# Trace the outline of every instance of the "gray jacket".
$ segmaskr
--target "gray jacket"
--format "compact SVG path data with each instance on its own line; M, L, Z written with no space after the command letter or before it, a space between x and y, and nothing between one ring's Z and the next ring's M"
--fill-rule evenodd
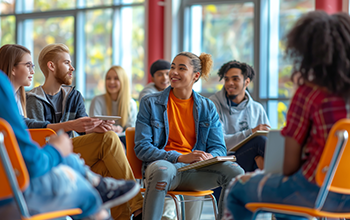
M64 85L60 88L62 88L63 101L62 102L62 116L60 121L56 121L55 113L55 109L52 105L47 99L44 91L41 86L34 88L27 93L27 103L26 107L27 113L27 117L33 119L46 122L53 123L59 123L64 122L82 117L88 116L85 109L84 100L80 92L73 87ZM72 137L72 131L69 131L68 134ZM84 133L78 133L81 134L86 134Z

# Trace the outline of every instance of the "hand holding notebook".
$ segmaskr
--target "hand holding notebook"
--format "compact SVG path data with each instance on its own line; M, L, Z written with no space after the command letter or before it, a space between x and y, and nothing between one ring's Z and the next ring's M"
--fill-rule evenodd
M270 131L257 130L259 131L257 131L253 133L237 144L233 147L228 150L231 151L236 151L245 144L255 137L258 136L262 135L267 136L269 132Z

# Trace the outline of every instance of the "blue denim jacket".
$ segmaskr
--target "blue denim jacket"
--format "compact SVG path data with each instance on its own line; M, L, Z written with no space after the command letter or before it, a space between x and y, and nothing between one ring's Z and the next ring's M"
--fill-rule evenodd
M135 152L138 158L143 161L145 165L157 160L166 160L176 164L178 157L182 154L176 151L168 151L164 150L168 140L169 134L169 127L167 113L167 105L169 93L172 88L170 86L162 92L148 95L144 97L141 101L137 118L135 132ZM196 137L197 140L193 150L199 150L211 153L213 157L226 155L226 148L223 135L222 128L215 106L212 101L192 91L194 102L193 112L194 116Z

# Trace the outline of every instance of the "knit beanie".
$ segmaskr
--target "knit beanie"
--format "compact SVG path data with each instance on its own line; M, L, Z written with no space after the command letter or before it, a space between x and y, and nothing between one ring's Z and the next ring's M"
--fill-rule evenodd
M169 62L165 60L161 60L161 59L156 61L151 65L150 70L150 72L153 78L155 72L157 72L159 70L169 70L171 65L170 62Z

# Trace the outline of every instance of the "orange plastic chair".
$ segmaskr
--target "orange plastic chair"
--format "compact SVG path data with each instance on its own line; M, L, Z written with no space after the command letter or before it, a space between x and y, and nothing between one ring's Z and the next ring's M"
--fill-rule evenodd
M39 129L28 129L29 132L33 141L39 144L39 146L43 146L47 143L48 139L49 136L54 135L57 133L53 130L48 128L41 128Z
M15 136L11 127L4 119L0 118L0 155L1 159L0 168L0 179L3 181L0 181L0 200L14 197L15 202L19 208L22 220L44 220L56 218L71 215L75 215L83 213L80 209L75 209L63 210L51 212L30 216L27 206L22 193L29 185L29 177L28 172L16 140Z
M313 208L309 208L289 205L268 203L250 203L246 204L246 208L254 212L254 220L258 214L262 212L268 212L285 214L290 215L304 216L310 219L314 217L327 218L350 218L350 213L338 213L321 211L329 191L344 194L350 194L350 177L349 172L350 150L350 142L348 142L348 135L350 132L350 119L343 119L334 124L330 132L323 152L316 171L316 182L320 189L319 193L316 200Z
M196 197L209 196L213 204L215 219L217 219L218 212L217 209L217 205L215 197L212 195L213 191L212 190L209 190L205 191L168 191L167 194L169 196L174 200L176 209L176 212L179 219L185 219L185 211L183 203L183 195ZM134 140L135 136L135 129L134 127L130 127L125 130L126 140L127 158L132 169L134 175L136 179L142 179L142 161L139 159L137 157L134 150L135 144ZM180 209L177 203L181 203L181 216L180 213ZM181 200L179 200L176 196L176 195L180 195ZM141 192L145 192L145 188L141 188ZM204 200L206 199L201 199Z

